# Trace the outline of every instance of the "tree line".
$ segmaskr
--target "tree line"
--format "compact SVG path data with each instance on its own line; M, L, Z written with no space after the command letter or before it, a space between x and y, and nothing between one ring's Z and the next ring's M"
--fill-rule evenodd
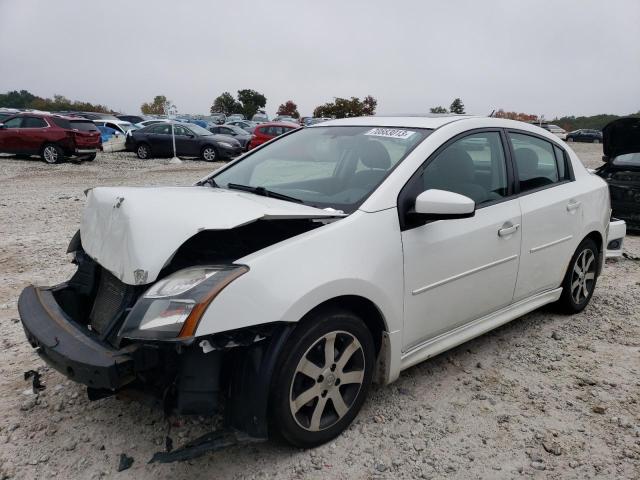
M81 111L111 113L115 113L108 107L104 105L87 102L68 99L62 95L55 94L52 98L44 98L33 94L26 90L14 90L0 95L0 107L4 107L22 109L30 109L46 111Z
M24 89L9 91L0 95L0 107L49 111L77 111L118 113L105 105L69 99L62 95L57 94L50 98L40 97ZM252 89L240 89L235 97L229 92L224 92L215 98L210 108L211 113L222 113L226 115L240 113L249 119L256 113L266 107L267 99L265 95ZM325 103L314 108L313 113L314 117L346 118L350 117L376 115L377 99L369 94L361 99L357 97L344 98L335 96L333 101ZM546 122L555 124L569 131L579 129L602 129L607 123L623 116L610 114L599 114L590 116L571 116L557 117ZM152 101L143 103L140 108L143 114L154 115L166 114L176 106L164 95L156 95ZM494 117L511 119L528 122L540 121L538 115L499 109L493 113ZM456 98L451 103L448 109L442 106L430 107L430 113L444 113L465 114L465 106L460 98ZM291 99L278 106L277 115L296 117L300 117L296 103ZM640 111L624 116L640 117Z

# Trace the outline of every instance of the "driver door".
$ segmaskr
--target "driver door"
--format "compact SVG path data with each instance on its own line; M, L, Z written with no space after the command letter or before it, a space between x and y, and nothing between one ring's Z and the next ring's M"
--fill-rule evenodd
M405 282L404 304L405 312L403 350L409 349L462 325L505 307L512 302L519 264L521 236L521 213L518 199L511 195L512 189L505 154L505 139L499 130L472 133L455 139L436 152L415 174L400 194L399 210L401 215L415 205L415 199L420 192L433 188L451 191L467 196L477 203L474 217L417 223L401 221Z

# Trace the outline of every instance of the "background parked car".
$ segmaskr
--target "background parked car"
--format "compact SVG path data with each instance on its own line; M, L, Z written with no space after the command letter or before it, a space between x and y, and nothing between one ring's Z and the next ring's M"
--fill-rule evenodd
M91 120L119 120L115 115L106 113L98 112L86 112L76 111L74 112L67 112L66 114L70 116L76 116L85 118Z
M226 119L226 122L232 121L245 120L245 118L243 114L231 114L233 115L228 115Z
M225 125L233 125L239 127L243 129L247 132L251 134L252 134L255 128L258 124L252 121L248 120L233 120L235 121L226 122Z
M256 123L264 123L269 122L269 116L264 112L259 112L255 114L254 114L251 120Z
M603 130L603 159L606 163L595 172L609 184L609 186L613 216L624 220L631 229L640 231L640 118L622 118L609 123Z
M288 123L271 122L269 123L264 123L257 126L251 139L248 149L254 148L276 137L294 129L299 128L299 126L294 124Z
M226 158L231 158L243 152L240 142L226 135L216 135L206 129L194 124L174 123L176 152L177 156L199 157L207 161L215 161ZM132 132L126 139L126 150L136 152L139 158L144 159L155 157L167 157L173 155L172 123L162 122Z
M94 160L101 145L100 133L94 123L88 120L80 118L28 113L7 118L0 125L0 153L9 153L28 156L33 155L39 155L48 163L57 163L62 161L67 157L75 157L80 160Z
M273 122L287 122L295 124L299 124L299 120L287 115L285 116L276 116L273 120Z
M556 125L550 124L548 124L546 128L549 131L560 138L560 139L565 140L567 135L567 131L562 128Z
M117 118L121 120L129 122L133 124L136 124L144 121L150 119L148 116L136 115L117 115Z
M229 124L218 126L212 126L208 130L215 134L227 135L232 137L236 139L241 145L243 150L248 150L248 146L250 141L252 137L252 134L241 128L237 126Z
M598 143L602 143L603 137L602 132L597 130L589 129L580 129L568 133L566 136L566 142L579 142Z
M127 121L121 120L94 120L94 124L98 126L107 127L112 129L125 135L132 131L140 128Z

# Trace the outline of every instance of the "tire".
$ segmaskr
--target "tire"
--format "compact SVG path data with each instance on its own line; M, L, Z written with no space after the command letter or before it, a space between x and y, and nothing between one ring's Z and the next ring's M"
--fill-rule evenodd
M211 146L212 145L208 145L204 147L203 148L201 152L201 158L205 161L212 162L218 160L218 153L215 147Z
M375 360L375 349L371 333L360 318L348 311L333 308L323 310L311 315L298 326L283 349L283 355L277 366L270 397L270 412L271 428L294 447L311 448L333 439L349 426L363 405L371 382ZM325 352L326 342L333 342L334 346L330 354ZM308 398L307 403L300 403Z
M97 156L97 154L95 153L93 154L88 155L90 156L85 157L85 160L90 161L94 161Z
M151 150L148 144L144 143L141 143L136 146L136 153L139 159L144 160L148 160L151 156Z
M595 242L588 238L581 242L571 260L569 266L562 284L563 291L561 296L557 303L558 308L566 313L572 314L580 312L588 305L594 292L597 280L599 251Z
M64 152L58 145L49 143L43 146L41 153L41 157L46 163L53 164L58 163L64 161L65 157Z
M574 138L572 137L570 137L565 140L568 142L574 142Z
M600 142L600 140L596 138L595 140L594 138L592 143L597 144L601 143Z

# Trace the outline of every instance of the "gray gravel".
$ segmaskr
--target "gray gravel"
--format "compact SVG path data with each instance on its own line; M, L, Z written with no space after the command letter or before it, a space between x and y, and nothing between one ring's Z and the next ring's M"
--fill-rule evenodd
M166 160L139 161L129 154L104 154L91 163L49 166L42 162L0 158L0 322L3 327L0 354L0 480L7 478L191 478L195 475L219 478L492 478L640 478L640 263L629 258L608 262L589 309L570 318L544 308L403 373L397 382L387 387L374 387L359 417L347 431L332 443L305 452L274 442L234 448L180 464L147 464L153 453L163 448L167 426L160 409L113 398L90 403L82 388L45 366L26 342L17 317L16 301L21 289L29 283L50 284L65 280L74 271L64 252L79 223L85 188L100 185L190 184L216 167L196 160L169 166ZM171 434L176 446L219 425L220 418L171 418ZM598 145L576 144L574 148L589 167L599 166L601 151ZM22 373L31 369L40 371L46 389L35 395ZM625 250L631 257L640 258L640 237L627 237ZM134 459L129 469L117 473L122 458Z

